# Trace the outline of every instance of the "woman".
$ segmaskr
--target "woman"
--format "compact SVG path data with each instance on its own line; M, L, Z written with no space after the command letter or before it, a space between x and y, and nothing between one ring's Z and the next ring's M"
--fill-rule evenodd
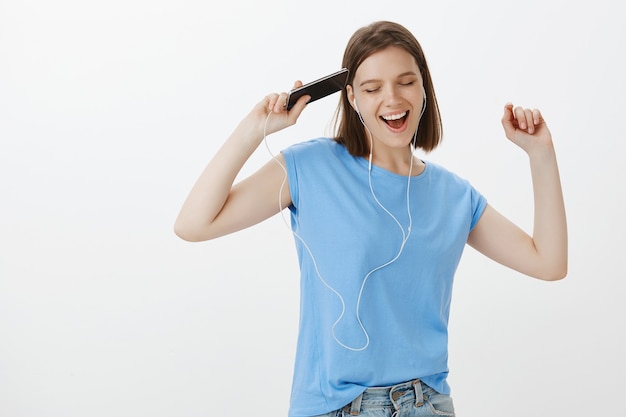
M552 137L539 111L505 104L502 122L506 136L529 155L535 202L535 224L531 237L492 208L483 196L467 182L442 167L414 156L414 147L426 152L436 149L442 133L437 102L426 60L417 39L403 26L383 20L360 29L349 39L342 65L351 70L338 107L336 137L315 139L291 146L244 181L234 184L237 173L267 135L295 124L310 97L302 97L290 111L285 110L287 93L267 95L240 123L199 177L185 202L175 225L175 232L186 241L203 241L247 228L289 207L301 271L301 302L299 335L289 415L295 417L354 415L381 416L455 415L447 379L447 329L453 276L466 243L493 260L527 275L546 280L558 280L567 274L567 234L564 205Z

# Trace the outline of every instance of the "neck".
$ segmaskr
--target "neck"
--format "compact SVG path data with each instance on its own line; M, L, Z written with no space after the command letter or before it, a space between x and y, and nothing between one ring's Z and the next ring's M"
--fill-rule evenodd
M385 152L387 153L374 152L371 160L373 165L384 169L398 175L418 175L424 170L424 163L418 158L414 157L409 147L405 150L396 150L399 152Z

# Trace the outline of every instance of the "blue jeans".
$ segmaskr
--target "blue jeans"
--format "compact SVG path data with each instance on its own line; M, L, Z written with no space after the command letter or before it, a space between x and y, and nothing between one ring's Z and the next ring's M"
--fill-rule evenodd
M440 394L419 380L415 380L390 387L379 387L369 388L362 394L343 408L317 417L348 417L352 416L369 417L396 417L455 416L452 398L448 395Z

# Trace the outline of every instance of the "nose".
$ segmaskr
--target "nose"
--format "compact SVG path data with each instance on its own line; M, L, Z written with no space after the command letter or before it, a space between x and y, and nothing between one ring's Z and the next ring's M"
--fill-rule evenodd
M400 92L398 86L394 85L389 85L385 90L384 102L387 106L391 107L396 105L400 103L401 101L401 97Z

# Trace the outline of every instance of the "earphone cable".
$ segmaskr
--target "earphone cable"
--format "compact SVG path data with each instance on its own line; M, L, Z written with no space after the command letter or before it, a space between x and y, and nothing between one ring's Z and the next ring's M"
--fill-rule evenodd
M365 124L359 112L359 116L370 137L370 149L368 173L368 182L371 194L378 205L382 210L390 216L400 229L402 236L401 244L397 254L391 259L369 271L362 280L357 299L355 310L355 316L361 330L365 338L365 342L363 346L359 347L352 347L342 342L336 334L335 328L341 321L345 315L346 307L345 301L341 294L334 288L322 277L314 255L312 251L304 239L294 230L290 226L286 218L282 201L283 190L288 178L288 173L286 168L271 150L267 140L267 125L272 114L270 110L265 121L263 133L263 141L269 154L276 163L280 166L284 173L284 177L280 186L278 198L278 205L282 220L285 225L304 247L311 259L316 275L323 284L326 287L337 296L341 304L341 313L333 324L331 330L334 339L338 344L346 349L357 352L365 350L370 345L370 337L360 317L360 308L362 297L366 283L373 273L390 265L399 259L410 236L412 228L412 219L410 207L410 187L412 175L413 161L413 148L411 144L410 151L409 171L407 179L406 203L409 222L406 232L399 220L380 202L374 191L371 177L373 140L371 133ZM414 135L414 141L417 134L417 128Z

